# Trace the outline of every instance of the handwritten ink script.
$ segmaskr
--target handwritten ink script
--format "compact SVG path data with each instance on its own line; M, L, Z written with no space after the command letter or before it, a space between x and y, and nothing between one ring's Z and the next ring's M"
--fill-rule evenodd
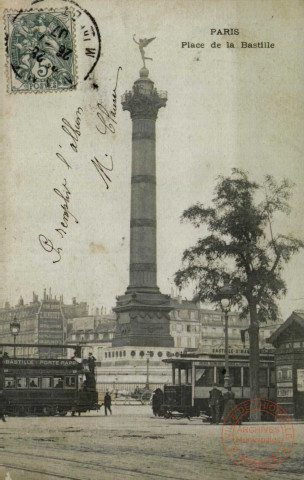
M74 154L78 155L82 130L82 121L85 109L84 107L79 106L75 112L73 120L62 118L61 128L66 135L68 142L68 154L63 153L62 145L58 144L60 150L55 154L58 160L64 164L67 170L73 169L73 162L71 159ZM118 67L115 86L112 91L112 107L109 109L99 100L96 105L96 129L102 136L108 134L115 135L117 126L117 91L119 74L123 67ZM61 202L60 206L62 210L59 224L54 229L61 241L65 238L69 230L71 222L79 224L79 220L75 214L70 211L70 204L72 193L67 178L64 178L60 188L53 188L55 195L60 198ZM107 190L112 182L110 175L114 168L114 163L112 155L105 153L102 160L95 155L91 158L91 162L100 176ZM52 262L57 264L62 258L63 247L55 246L55 242L43 234L39 234L38 239L43 250L54 255Z

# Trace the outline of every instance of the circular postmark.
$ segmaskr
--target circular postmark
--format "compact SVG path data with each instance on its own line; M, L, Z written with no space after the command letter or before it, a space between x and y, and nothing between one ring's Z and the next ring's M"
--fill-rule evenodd
M275 468L286 460L290 454L294 443L294 428L291 418L283 407L270 400L269 399L249 399L236 405L226 416L223 424L221 437L224 449L228 457L236 464L244 468L252 471L263 470L270 470ZM242 424L242 419L252 411L259 411L267 414L276 421L272 423L260 424Z

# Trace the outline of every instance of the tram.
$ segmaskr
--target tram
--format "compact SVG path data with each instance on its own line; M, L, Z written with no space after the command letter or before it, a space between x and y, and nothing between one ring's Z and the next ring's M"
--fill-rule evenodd
M169 418L176 412L186 417L205 416L207 419L211 414L209 406L210 391L214 385L224 393L225 358L223 353L201 353L197 354L194 353L190 354L183 354L178 358L171 358L163 360L166 363L172 365L172 383L164 386L164 399L162 407L162 414ZM233 393L234 391L236 403L250 399L249 356L248 352L244 353L229 354L229 374ZM261 351L260 356L260 369L259 373L260 391L261 398L275 400L275 375L274 356L271 352Z
M90 372L86 362L79 358L66 359L46 358L33 358L23 357L11 358L6 354L0 360L0 389L6 402L5 411L7 415L16 416L41 415L50 416L58 414L63 416L70 412L74 415L91 410L99 410L95 378L94 373ZM60 346L65 348L69 346Z

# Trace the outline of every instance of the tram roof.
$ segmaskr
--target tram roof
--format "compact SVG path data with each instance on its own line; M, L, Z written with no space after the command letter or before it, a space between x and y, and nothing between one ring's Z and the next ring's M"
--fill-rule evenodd
M191 353L191 355L187 356L184 354L185 356L174 358L168 358L163 360L163 362L176 365L185 365L190 364L194 362L200 362L213 361L213 362L217 361L221 361L225 358L224 354L216 353L202 353L198 352L195 354ZM235 353L233 354L229 354L229 359L235 361L239 360L240 361L248 361L249 357L249 353ZM260 351L260 357L266 361L274 359L274 351Z

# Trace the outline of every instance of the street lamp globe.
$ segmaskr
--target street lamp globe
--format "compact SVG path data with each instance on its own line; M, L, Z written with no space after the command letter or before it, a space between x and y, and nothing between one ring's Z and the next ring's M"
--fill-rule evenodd
M16 356L16 338L20 331L20 324L17 320L16 316L15 316L13 321L10 324L10 329L12 336L13 334L14 342L14 359Z
M15 336L19 334L20 330L20 324L17 320L16 315L14 319L10 324L10 330L12 335Z
M221 300L220 301L222 310L225 312L230 310L231 303L230 299L226 298L221 298Z
M235 292L233 288L230 284L228 279L226 277L224 280L224 285L219 289L218 294L218 299L220 300L221 308L224 313L228 313L230 311L232 298L235 294Z

